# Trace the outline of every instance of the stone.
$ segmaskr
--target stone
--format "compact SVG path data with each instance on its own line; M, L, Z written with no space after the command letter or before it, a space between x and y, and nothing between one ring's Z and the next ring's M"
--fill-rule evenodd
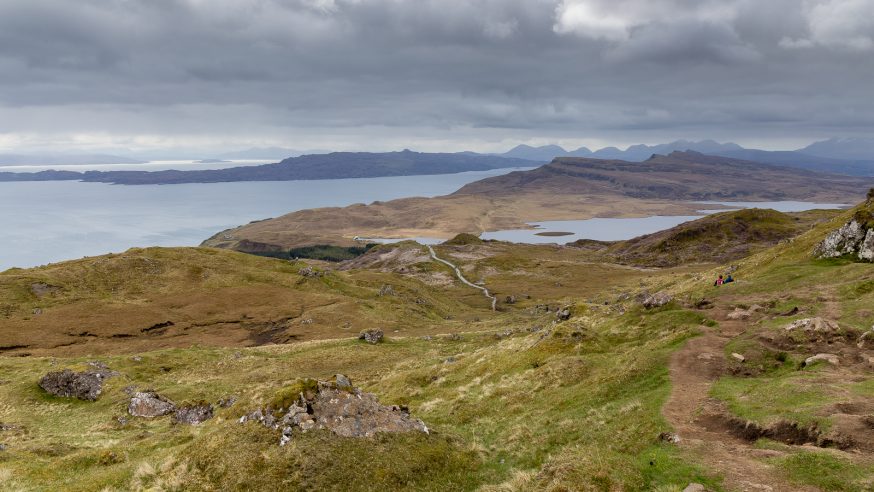
M516 297L512 295L509 295L505 297L505 304L511 305L516 303L517 301Z
M752 312L738 308L737 307L734 311L726 315L727 320L747 320L752 316Z
M571 308L569 307L564 307L566 308L559 309L556 313L556 319L560 321L565 321L571 318L572 314Z
M350 379L346 376L341 374L337 374L334 378L334 382L337 389L346 390L351 390L353 387Z
M795 320L784 327L784 331L789 331L798 330L810 332L825 333L837 331L840 327L836 322L818 317Z
M650 309L663 306L667 304L673 300L673 296L665 292L658 292L658 293L649 295L649 294L643 296L641 303L645 309Z
M463 339L462 335L457 333L452 333L447 336L447 340L452 341L462 341Z
M745 362L745 356L741 355L743 354L736 353L732 353L731 356L738 361L742 363Z
M153 391L136 392L131 399L128 407L128 411L131 415L136 417L153 418L173 413L176 409L175 404L171 401Z
M237 400L237 396L227 396L218 400L217 405L221 408L228 408L232 406Z
M317 271L311 266L307 266L300 269L298 272L300 275L306 278L315 278L324 276L323 272Z
M7 449L7 445L2 443L0 443L0 452L8 450Z
M659 436L659 440L665 442L676 444L681 442L681 438L677 434L666 432L662 432Z
M87 401L96 401L102 391L102 385L105 378L102 373L93 371L74 372L69 369L64 369L63 371L51 372L42 377L39 382L39 386L48 393L58 397L71 398L75 398Z
M696 483L691 483L688 485L683 490L683 492L706 492L706 488L702 484Z
M820 361L824 361L830 364L835 366L839 365L839 359L837 355L825 353L821 353L807 358L804 362L804 366L808 366Z
M384 339L384 334L382 330L376 329L372 329L361 332L359 335L359 340L363 340L368 343L372 344L376 344L381 343Z
M865 238L861 244L859 248L858 255L859 259L870 262L874 262L874 229L869 229Z
M834 258L846 255L852 255L863 261L874 261L874 229L868 228L856 218L855 217L840 228L832 232L820 243L816 246L813 253L816 258Z
M181 406L175 410L174 417L174 421L177 423L192 425L197 425L212 418L214 410L212 405L207 403L197 403L199 404L185 405Z

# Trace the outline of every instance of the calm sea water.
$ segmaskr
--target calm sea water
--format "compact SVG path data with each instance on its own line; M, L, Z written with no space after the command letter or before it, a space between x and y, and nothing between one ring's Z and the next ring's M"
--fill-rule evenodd
M132 247L155 246L194 246L221 230L307 208L338 206L416 196L428 197L451 193L467 183L520 169L495 170L439 175L335 180L130 186L73 182L38 182L0 183L0 271L13 267L29 267L59 261L122 251Z
M162 161L153 161L141 164L88 164L66 165L32 165L0 166L0 172L10 172L25 173L49 170L59 170L79 172L92 171L151 171L174 170L206 170L253 166L277 162L277 160L238 160L221 162L203 163L191 160L166 160Z

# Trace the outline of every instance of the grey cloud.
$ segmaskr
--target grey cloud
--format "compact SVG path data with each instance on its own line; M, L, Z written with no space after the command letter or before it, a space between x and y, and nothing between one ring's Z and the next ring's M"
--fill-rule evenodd
M874 61L857 49L833 49L845 23L847 40L865 36L865 25L846 17L831 21L828 38L816 35L804 0L705 0L161 0L139 1L91 0L7 0L0 3L0 148L34 145L128 146L197 145L234 147L254 142L292 147L460 149L464 146L492 151L516 140L607 140L623 143L679 138L758 139L771 133L781 140L793 133L801 138L872 133L874 102L868 82L874 74ZM571 4L585 6L574 22L561 16ZM786 49L795 40L812 45L805 49Z

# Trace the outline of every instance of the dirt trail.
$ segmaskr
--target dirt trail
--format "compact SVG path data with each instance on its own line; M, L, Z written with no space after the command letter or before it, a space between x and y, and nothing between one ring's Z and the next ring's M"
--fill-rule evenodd
M724 353L725 346L732 338L743 333L746 329L744 321L725 320L726 311L714 310L709 314L720 322L719 327L706 331L704 335L691 340L680 350L673 354L669 367L672 389L668 400L661 411L681 439L680 446L690 451L706 466L724 476L726 489L740 491L814 491L818 489L801 487L785 483L776 477L776 469L764 462L763 458L782 455L776 451L756 449L748 443L726 432L712 429L705 421L708 414L719 412L719 403L707 397L714 381L718 378L726 364Z
M487 288L473 283L466 279L459 268L454 264L437 256L435 251L430 245L426 245L432 258L433 259L448 266L453 269L458 279L464 284L470 287L480 290L485 296L491 300L491 308L494 312L496 309L497 300L496 296L492 295Z

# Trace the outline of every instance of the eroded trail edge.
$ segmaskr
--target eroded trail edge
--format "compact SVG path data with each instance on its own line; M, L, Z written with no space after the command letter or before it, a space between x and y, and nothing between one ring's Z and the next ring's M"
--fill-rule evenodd
M463 275L461 271L457 266L450 262L437 256L432 246L426 245L433 260L446 265L454 270L456 276L461 282L470 287L480 290L485 296L491 300L491 307L494 312L496 309L497 300L496 296L492 295L487 288L473 283L466 279Z
M726 343L746 330L744 323L725 319L725 313L720 311L717 316L720 328L708 329L700 336L689 340L684 347L672 355L669 366L671 393L662 410L663 415L681 439L679 446L694 454L696 458L713 471L722 475L728 490L785 492L816 490L809 487L790 485L779 479L775 469L764 460L782 454L776 451L759 449L730 434L707 425L706 416L722 405L709 397L709 393L713 384L722 373L726 363L724 354Z

